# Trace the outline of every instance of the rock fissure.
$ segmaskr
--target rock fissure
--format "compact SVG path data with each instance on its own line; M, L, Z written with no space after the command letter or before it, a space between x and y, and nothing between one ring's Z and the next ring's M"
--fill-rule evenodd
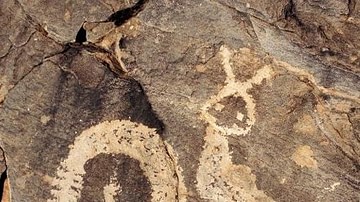
M6 202L10 202L11 200L10 183L7 175L8 171L8 167L5 153L3 149L1 147L0 150L1 154L0 159L0 163L2 164L0 168L1 169L0 182L0 200Z
M27 45L27 44L32 38L36 32L37 31L33 31L25 41L26 42L21 43L23 44L15 45L14 42L12 42L10 38L8 40L12 43L13 47L18 48L20 48L26 45Z
M192 1L104 0L88 4L78 1L59 1L55 2L14 0L3 0L0 11L5 20L0 22L1 55L0 98L3 102L0 106L0 139L8 159L5 164L0 161L0 168L7 167L5 174L11 183L13 201L249 201L357 201L359 186L359 105L358 43L359 5L354 0L302 1L291 0L242 2L223 0Z
M146 4L149 0L138 0L134 6L117 11L109 16L106 21L115 22L113 23L117 26L120 26L125 23L131 18L134 17L140 13L144 8Z
M47 30L29 14L26 12L23 6L19 1L20 0L14 0L19 7L20 7L22 12L25 16L25 17L21 18L25 21L30 23L35 29L36 30L40 33L45 37L49 39L59 45L62 45L63 43L61 41L57 40L54 38L50 37Z

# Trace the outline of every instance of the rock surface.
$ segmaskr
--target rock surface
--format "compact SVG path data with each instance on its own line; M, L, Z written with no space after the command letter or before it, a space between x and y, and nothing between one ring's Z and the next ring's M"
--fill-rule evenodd
M0 70L0 142L6 156L0 163L2 196L3 200L22 201L359 201L360 197L360 27L360 3L356 0L323 0L231 1L225 0L141 1L44 1L2 0L0 4L1 25Z

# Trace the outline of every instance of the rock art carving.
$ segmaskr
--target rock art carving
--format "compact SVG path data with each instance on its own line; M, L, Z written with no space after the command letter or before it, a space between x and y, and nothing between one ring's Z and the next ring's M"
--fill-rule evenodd
M197 174L197 186L200 196L204 199L212 201L241 201L245 202L258 201L271 201L273 200L262 191L257 189L255 182L256 176L251 173L251 169L247 166L243 165L234 165L231 160L231 154L230 156L228 141L226 137L218 131L214 130L210 125L206 132L204 149L200 158L200 165Z
M306 145L298 147L291 157L293 161L295 161L296 164L302 167L306 167L314 169L318 168L317 161L313 158L314 152L312 151L310 146Z
M244 82L237 82L231 66L230 59L233 53L223 45L219 51L223 58L223 65L226 75L225 85L224 86L217 95L212 96L205 104L202 108L202 118L209 123L209 125L224 135L245 135L249 133L253 124L255 123L255 103L253 98L247 91L252 88L253 84L259 84L265 79L271 78L272 74L272 70L270 66L265 66L257 71L255 75L250 79ZM210 107L217 106L221 103L218 103L223 99L231 96L242 97L246 104L247 113L247 117L246 121L247 127L241 128L235 124L231 127L218 125L215 117L211 114L209 112ZM243 119L245 115L238 112L234 112L239 119Z
M252 88L253 84L260 84L264 79L268 79L272 77L272 70L270 66L265 66L258 70L252 78L244 82L238 82L235 78L230 61L233 53L223 45L219 51L223 58L223 65L226 75L225 85L218 94L211 97L202 108L201 118L206 121L209 125L206 130L204 149L200 158L200 165L197 174L197 187L201 197L211 201L273 201L262 191L257 189L255 182L256 176L251 173L251 169L244 165L234 165L231 160L229 149L228 141L226 136L231 135L248 135L255 121L255 101L247 91ZM218 125L215 117L209 113L209 108L218 105L220 101L229 96L233 96L242 97L246 104L247 113L246 128L241 128L235 124L231 127ZM235 111L237 117L244 118L245 115ZM221 114L221 108L218 107L220 112Z
M173 152L169 145L162 140L155 130L141 124L132 122L127 120L115 120L113 121L107 121L94 126L84 131L78 136L70 147L70 151L67 158L61 164L57 170L57 177L51 182L54 188L51 192L53 198L48 200L49 202L54 201L78 201L81 194L83 178L85 174L84 164L89 160L102 153L109 154L124 154L139 161L141 168L151 184L152 192L152 201L184 201L185 189L179 169L177 167ZM114 192L121 189L121 182L115 182L112 177L109 185L104 187L104 197L106 201L113 201Z

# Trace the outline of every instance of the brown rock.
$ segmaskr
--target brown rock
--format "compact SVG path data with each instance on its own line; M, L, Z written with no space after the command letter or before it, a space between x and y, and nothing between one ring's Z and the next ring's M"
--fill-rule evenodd
M2 17L0 35L0 141L7 159L0 162L2 177L3 200L10 197L10 185L12 201L358 201L360 197L360 105L359 45L360 7L356 1L302 1L298 0L258 1L146 1L53 2L47 1L20 1L6 0L1 3L0 12Z

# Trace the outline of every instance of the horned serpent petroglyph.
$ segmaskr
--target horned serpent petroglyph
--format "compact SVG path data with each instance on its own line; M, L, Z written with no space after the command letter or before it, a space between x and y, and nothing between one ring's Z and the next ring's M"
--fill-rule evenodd
M228 141L228 136L236 136L241 137L250 134L252 128L256 121L256 101L248 91L255 85L271 85L271 81L277 70L281 69L306 77L304 72L297 72L295 68L280 62L274 61L270 64L264 64L257 67L252 77L245 81L237 81L233 71L234 67L230 60L235 53L252 54L249 49L231 50L225 46L221 46L219 53L222 58L222 66L226 75L226 80L221 90L216 94L211 96L202 106L199 118L208 123L205 133L203 150L200 157L196 178L196 186L201 198L212 201L273 201L271 197L267 196L263 191L258 189L255 183L256 177L248 166L233 163ZM69 155L58 168L56 177L52 182L53 189L51 193L54 198L47 201L75 201L79 198L82 188L82 177L85 173L84 166L85 162L101 153L116 154L120 153L125 154L139 161L142 169L149 180L152 188L152 201L186 201L187 191L183 179L180 166L177 160L176 153L168 143L160 138L156 131L141 124L123 120L115 120L107 122L100 123L82 132L70 147ZM233 110L235 116L246 123L246 127L241 127L235 124L228 126L219 125L215 116L210 112L210 108L214 107L228 96L241 97L245 102L246 114ZM112 178L104 188L104 198L108 201L113 201L115 192L121 189L121 183ZM217 113L221 113L222 107L218 107ZM158 173L155 178L153 173Z

